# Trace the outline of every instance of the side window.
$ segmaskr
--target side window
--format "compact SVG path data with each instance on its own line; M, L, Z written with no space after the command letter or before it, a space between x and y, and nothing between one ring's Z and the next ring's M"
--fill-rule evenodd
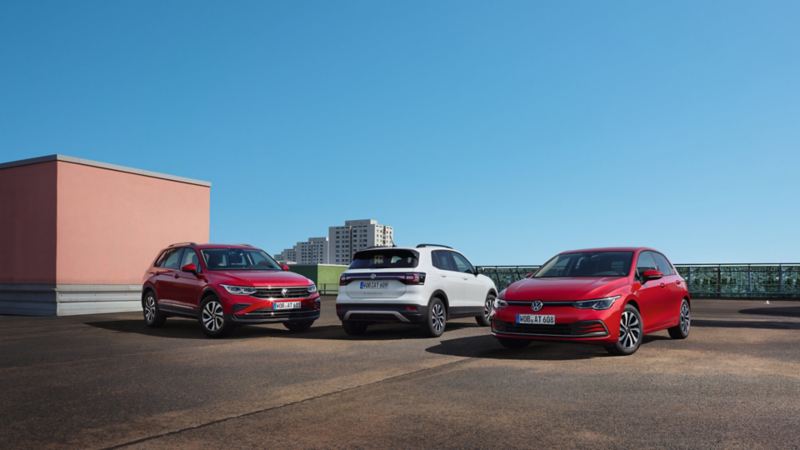
M666 257L661 254L657 253L652 253L659 270L666 276L675 274L672 266L666 258Z
M653 252L642 252L638 258L637 267L637 272L640 276L645 270L654 269L659 269L653 257Z
M472 265L463 255L454 252L450 252L454 260L457 272L467 273L471 273L470 274L474 273L474 269Z
M169 250L161 259L159 267L171 269L179 269L183 248L178 248Z
M194 264L199 270L200 268L199 261L196 253L192 248L187 248L183 255L182 260L179 267L182 267L188 264Z
M434 267L443 270L453 271L457 271L451 252L446 251L442 250L437 250L432 252L432 260Z

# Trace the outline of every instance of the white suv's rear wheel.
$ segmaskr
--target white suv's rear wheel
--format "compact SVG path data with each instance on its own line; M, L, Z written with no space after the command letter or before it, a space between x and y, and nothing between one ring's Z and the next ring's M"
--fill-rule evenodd
M447 313L445 306L442 300L435 296L429 303L427 314L422 326L423 330L431 337L437 337L442 335L446 327Z
M490 326L490 315L492 311L494 301L496 296L492 293L489 293L486 298L484 305L483 314L475 317L477 324L481 326Z

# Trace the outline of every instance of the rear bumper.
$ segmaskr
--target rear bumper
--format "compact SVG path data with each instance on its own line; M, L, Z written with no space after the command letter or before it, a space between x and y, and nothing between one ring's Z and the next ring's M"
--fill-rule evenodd
M338 319L345 321L372 322L419 323L425 320L427 316L427 307L414 304L396 304L374 303L337 303L336 307Z

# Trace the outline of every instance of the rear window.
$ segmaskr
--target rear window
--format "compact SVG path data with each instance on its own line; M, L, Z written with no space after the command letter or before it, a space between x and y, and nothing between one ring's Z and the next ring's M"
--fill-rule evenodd
M418 264L418 253L410 250L384 249L380 250L374 250L357 252L354 257L349 269L370 269L393 268L415 268Z

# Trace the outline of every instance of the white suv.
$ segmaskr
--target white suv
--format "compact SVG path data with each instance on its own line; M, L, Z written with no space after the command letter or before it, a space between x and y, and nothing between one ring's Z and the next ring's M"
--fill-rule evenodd
M497 292L494 282L489 278L478 273L472 264L460 253L447 246L428 244L421 244L414 248L385 247L367 249L356 253L350 266L340 277L340 287L337 299L337 313L346 332L351 335L363 334L370 323L393 322L419 324L428 335L436 337L443 333L447 319L474 316L479 325L488 326L489 316Z

